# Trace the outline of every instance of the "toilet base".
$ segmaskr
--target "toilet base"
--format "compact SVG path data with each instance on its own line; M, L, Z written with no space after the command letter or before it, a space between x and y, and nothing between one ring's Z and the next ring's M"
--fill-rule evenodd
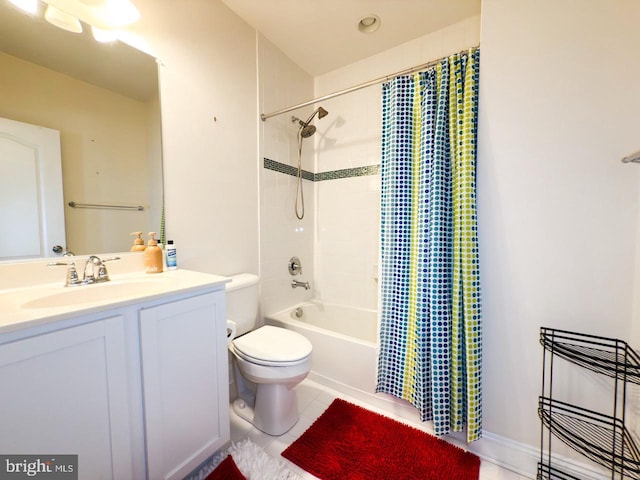
M249 404L242 398L236 398L232 403L232 408L235 413L241 418L249 423L253 424L254 408Z
M294 389L282 384L258 384L254 403L252 398L238 398L231 405L236 414L263 432L273 436L278 436L287 432L297 423L299 416L296 393Z

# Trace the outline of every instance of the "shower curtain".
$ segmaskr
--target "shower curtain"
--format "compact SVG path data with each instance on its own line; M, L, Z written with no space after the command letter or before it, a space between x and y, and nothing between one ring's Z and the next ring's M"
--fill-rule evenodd
M423 421L433 420L435 433L441 435L466 428L469 443L482 436L481 374L482 344L475 176L478 104L479 52L478 48L444 59L431 69L408 76L398 77L383 85L383 108L381 185L381 319L377 390L409 401L419 410Z

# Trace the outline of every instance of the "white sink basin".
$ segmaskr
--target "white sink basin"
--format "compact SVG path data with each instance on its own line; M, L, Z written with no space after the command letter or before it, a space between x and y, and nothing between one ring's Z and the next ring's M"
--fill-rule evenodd
M157 293L167 289L169 282L164 279L145 278L141 279L121 281L112 281L103 283L70 287L61 287L59 291L35 298L21 304L22 308L34 309L64 307L74 305L115 300Z
M207 287L223 288L228 279L224 277L185 270L181 269L154 275L150 275L140 271L112 274L111 281L95 284L65 287L59 281L43 283L37 283L38 269L46 268L46 263L25 264L24 272L18 267L7 272L18 277L17 286L0 289L0 335L30 326L42 325L51 322L69 318L76 318L80 315L116 308L123 308L128 305L155 301L167 295L180 295ZM26 277L37 280L33 285L20 285ZM131 257L137 261L138 257Z

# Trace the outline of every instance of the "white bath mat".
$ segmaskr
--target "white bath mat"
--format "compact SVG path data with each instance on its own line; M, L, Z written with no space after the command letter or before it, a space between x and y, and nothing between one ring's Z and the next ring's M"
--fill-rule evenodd
M228 451L232 457L238 468L248 480L301 480L301 478L287 467L284 462L269 455L259 446L247 439L231 446Z
M228 450L215 456L210 463L189 480L198 480L205 479L229 454L240 471L247 480L302 480L301 477L287 467L284 461L275 458L266 453L264 449L255 444L248 439L246 439L232 445Z

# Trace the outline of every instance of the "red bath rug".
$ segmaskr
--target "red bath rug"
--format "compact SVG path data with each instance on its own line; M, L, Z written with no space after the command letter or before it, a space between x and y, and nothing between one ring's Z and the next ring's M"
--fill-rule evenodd
M205 480L246 480L245 476L241 473L230 454L216 467L216 469L207 476Z
M381 479L434 480L478 480L480 464L479 457L424 432L337 398L306 432L281 454L306 471L323 480L377 480Z

